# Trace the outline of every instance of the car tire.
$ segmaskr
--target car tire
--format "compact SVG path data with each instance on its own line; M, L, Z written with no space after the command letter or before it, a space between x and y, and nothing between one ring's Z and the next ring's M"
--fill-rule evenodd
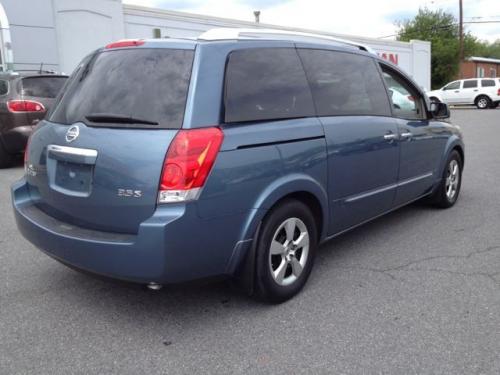
M310 209L302 202L295 200L286 200L271 210L265 218L262 223L256 249L255 296L259 299L269 303L281 303L295 296L304 286L312 270L318 240L316 222Z
M478 109L486 109L490 108L491 104L492 104L491 100L488 96L482 95L480 96L478 96L475 101L475 104Z
M463 161L459 153L455 150L450 153L450 154L445 165L441 181L431 198L431 203L436 206L442 208L448 208L453 206L458 199L460 191L462 180Z
M0 169L12 167L14 159L12 154L9 154L3 145L0 140Z

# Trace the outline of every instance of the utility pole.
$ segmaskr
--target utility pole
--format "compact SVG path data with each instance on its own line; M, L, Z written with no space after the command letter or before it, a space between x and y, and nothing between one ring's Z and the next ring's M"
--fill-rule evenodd
M463 78L462 75L462 63L464 60L464 43L463 22L463 0L459 0L459 74L459 78Z
M260 23L260 16L261 12L259 10L252 12L254 13L255 21L256 23Z

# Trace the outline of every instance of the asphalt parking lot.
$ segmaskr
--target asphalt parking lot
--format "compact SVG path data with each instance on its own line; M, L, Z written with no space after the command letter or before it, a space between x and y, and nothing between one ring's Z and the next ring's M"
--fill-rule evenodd
M300 373L363 374L499 374L500 368L500 110L461 109L452 111L452 121L462 126L466 143L466 165L460 201L450 210L440 210L420 205L409 206L333 240L322 246L312 275L304 291L293 300L278 306L263 305L236 292L225 284L198 286L175 286L154 293L139 286L98 279L68 269L44 255L23 239L16 229L10 205L9 185L23 174L21 166L0 172L0 374L178 374L209 373L226 374L243 373L296 374Z

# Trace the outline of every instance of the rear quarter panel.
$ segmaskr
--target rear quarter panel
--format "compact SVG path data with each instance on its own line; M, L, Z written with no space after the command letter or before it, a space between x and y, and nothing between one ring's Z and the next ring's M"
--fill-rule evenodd
M289 120L241 126L224 126L225 137L223 146L198 202L199 217L207 219L244 212L248 212L248 219L241 228L240 240L253 238L256 227L264 215L277 201L294 192L308 192L317 198L324 211L323 223L327 222L328 203L326 186L327 182L326 147L322 126L316 118L308 119Z

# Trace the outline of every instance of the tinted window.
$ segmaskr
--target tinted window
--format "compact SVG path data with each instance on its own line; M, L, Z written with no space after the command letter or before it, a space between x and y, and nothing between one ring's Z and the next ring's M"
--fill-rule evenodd
M85 116L101 114L131 117L159 124L154 127L180 128L182 124L193 58L193 50L157 49L137 48L99 52L87 59L79 66L66 87L65 91L50 116L51 121L68 124L80 121L96 126L119 126L136 127L140 124L121 124L90 122Z
M236 122L281 119L299 117L314 116L314 108L310 91L303 69L295 49L287 48L260 48L235 51L230 54L226 72L225 111L225 122Z
M8 81L2 80L0 80L0 95L4 95L8 93L9 86L8 85Z
M309 80L317 111L319 116L349 115L385 115L390 116L390 107L383 83L375 63L372 58L355 54L323 50L301 49L299 53L304 65Z
M417 90L398 73L384 66L382 66L383 74L392 104L393 112L394 116L407 119L419 119L424 118L423 101Z
M24 96L36 97L45 98L55 98L66 81L67 77L28 77L22 79L19 84L20 93Z
M460 89L460 81L456 81L447 85L442 89L444 90L453 90Z
M464 90L466 88L476 88L478 87L478 83L477 80L466 80L468 81L464 81L463 86Z
M495 81L493 80L481 80L481 86L484 87L494 87L495 85Z

